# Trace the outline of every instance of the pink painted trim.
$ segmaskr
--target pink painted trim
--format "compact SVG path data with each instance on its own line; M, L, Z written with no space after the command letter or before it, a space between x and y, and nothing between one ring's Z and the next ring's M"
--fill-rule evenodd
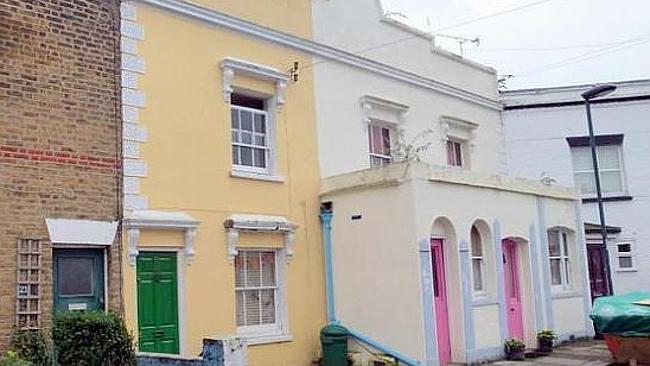
M431 239L431 252L432 258L434 305L435 309L437 338L439 358L439 362L443 365L451 362L451 340L450 333L446 278L443 240L439 239Z

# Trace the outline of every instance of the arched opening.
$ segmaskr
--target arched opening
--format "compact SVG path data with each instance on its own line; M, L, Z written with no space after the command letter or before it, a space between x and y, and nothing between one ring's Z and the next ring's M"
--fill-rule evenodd
M465 356L464 347L463 316L451 316L457 312L450 310L462 308L461 278L459 267L459 259L457 238L455 230L450 220L445 217L439 217L433 223L431 233L431 246L433 277L434 306L439 359L441 364L448 363L452 361L463 361Z
M491 232L489 227L485 221L479 219L474 222L470 230L470 247L472 275L472 292L475 299L494 297L496 293L496 267L494 261L494 253L493 242Z

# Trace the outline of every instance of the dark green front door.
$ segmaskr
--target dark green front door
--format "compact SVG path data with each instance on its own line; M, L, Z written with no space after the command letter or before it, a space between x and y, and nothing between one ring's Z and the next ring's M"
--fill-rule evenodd
M56 312L72 310L104 310L104 249L54 249L53 254L54 307Z
M144 352L179 354L178 318L177 275L177 262L176 253L154 252L140 252L137 259L138 322L139 328L139 351Z

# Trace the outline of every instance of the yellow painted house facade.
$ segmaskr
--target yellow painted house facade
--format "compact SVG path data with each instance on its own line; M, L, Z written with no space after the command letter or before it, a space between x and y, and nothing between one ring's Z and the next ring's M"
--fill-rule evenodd
M319 178L312 73L304 69L295 83L291 73L294 63L309 65L312 57L268 38L268 29L306 39L311 38L311 6L309 0L254 1L197 0L192 3L175 0L141 0L122 3L121 18L124 178L124 288L126 320L141 352L199 355L204 337L235 336L248 340L248 365L306 365L319 356L319 329L326 323L322 241L319 220ZM266 35L257 36L254 30L263 28Z

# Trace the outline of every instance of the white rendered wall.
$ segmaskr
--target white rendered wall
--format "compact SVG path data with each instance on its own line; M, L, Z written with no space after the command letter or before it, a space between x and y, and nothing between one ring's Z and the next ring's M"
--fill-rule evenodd
M623 231L609 244L614 291L620 294L637 290L650 291L650 282L644 279L650 278L650 225L647 224L650 211L650 101L638 101L592 105L595 134L624 134L623 155L627 194L633 197L632 201L605 202L606 224L621 227ZM509 174L536 179L544 172L564 185L574 185L570 151L566 138L570 136L586 136L587 132L585 111L583 106L511 110L505 111L503 118L507 142ZM617 271L616 247L615 243L632 240L634 246L636 272ZM599 224L597 203L583 203L582 208L583 219L587 222Z
M403 104L409 107L401 122L396 128L405 132L403 141L409 141L415 135L429 129L435 132L429 137L432 144L428 152L423 155L423 162L446 165L446 153L440 121L440 116L450 116L478 124L469 158L470 169L487 172L504 171L505 157L502 127L498 110L392 78L333 61L316 60L313 68L315 83L315 94L321 176L328 177L369 167L368 132L361 106L361 98L368 95ZM368 47L396 37L409 37L413 34L380 21L377 0L346 1L342 0L320 1L314 1L314 37L316 41L332 44L347 49ZM458 61L432 53L426 40L415 37L412 41L382 48L383 56L363 53L363 55L395 66L406 67L405 62L425 68L417 71L419 75L461 86L470 92L496 98L496 75L479 68L468 66Z

